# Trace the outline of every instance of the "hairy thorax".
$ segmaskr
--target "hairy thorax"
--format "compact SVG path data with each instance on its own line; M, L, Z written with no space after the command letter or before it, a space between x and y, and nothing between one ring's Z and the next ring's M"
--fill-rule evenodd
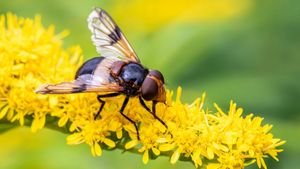
M144 80L148 73L148 70L144 68L140 65L135 63L129 63L122 67L122 68L119 75L120 79L121 77L121 81L120 85L124 87L125 91L124 90L125 94L130 95L137 95L140 91L140 89Z

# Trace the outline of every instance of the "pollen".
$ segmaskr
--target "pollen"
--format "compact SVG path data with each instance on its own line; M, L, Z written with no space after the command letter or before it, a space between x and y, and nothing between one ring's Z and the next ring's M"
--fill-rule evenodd
M106 105L101 113L101 118L94 120L95 115L100 105L96 98L97 94L93 93L68 95L41 95L34 92L37 87L46 83L56 83L72 80L78 67L82 64L83 59L80 47L76 46L66 49L62 48L63 38L69 33L65 31L59 34L55 34L54 26L44 27L41 23L41 17L37 15L34 19L24 18L9 13L0 17L0 109L0 119L10 122L18 121L21 125L27 125L26 121L30 121L31 131L36 132L44 128L46 124L51 124L61 128L68 128L67 144L73 145L82 144L89 145L93 156L100 156L104 154L103 150L108 150L116 148L136 153L141 155L141 161L146 164L151 160L159 156L168 156L173 165L179 160L190 161L197 167L205 165L210 169L219 168L243 168L254 163L260 168L267 168L264 158L271 157L278 161L278 153L283 152L278 147L286 142L275 137L270 133L272 125L262 123L264 118L253 115L243 115L243 109L231 100L229 104L229 110L223 110L216 103L211 111L205 105L205 93L190 104L181 102L183 91L179 86L176 92L168 90L166 94L166 104L158 103L157 108L157 115L168 125L167 129L141 106L137 98L132 98L123 112L139 125L140 141L137 137L135 129L132 124L123 117L119 112L124 96L120 96L105 99ZM145 103L150 107L152 103Z

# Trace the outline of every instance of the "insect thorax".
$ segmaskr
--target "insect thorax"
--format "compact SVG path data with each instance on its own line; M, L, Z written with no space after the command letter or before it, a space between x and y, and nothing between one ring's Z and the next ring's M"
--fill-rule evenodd
M122 85L126 88L125 89L126 94L132 95L136 95L140 89L141 86L144 80L148 73L148 70L144 68L140 65L136 63L129 63L123 67L120 73L120 77L121 77L124 84Z

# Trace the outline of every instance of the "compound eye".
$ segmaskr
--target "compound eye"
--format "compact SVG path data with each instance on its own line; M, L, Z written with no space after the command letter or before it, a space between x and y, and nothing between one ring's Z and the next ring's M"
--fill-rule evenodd
M152 76L154 76L160 80L161 80L163 84L165 83L164 80L164 78L161 72L157 70L152 70L148 73Z
M143 83L141 88L142 96L144 99L148 101L153 100L157 97L158 91L158 86L155 80L152 79L148 77L146 77Z

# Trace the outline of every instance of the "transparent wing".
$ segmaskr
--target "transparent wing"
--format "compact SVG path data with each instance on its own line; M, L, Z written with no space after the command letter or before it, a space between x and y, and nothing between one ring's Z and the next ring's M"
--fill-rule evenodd
M120 60L128 61L132 61L140 63L140 62L137 56L127 40L123 34L120 29L110 16L103 10L99 8L95 8L90 14L88 18L88 26L91 32L92 32L92 36L91 38L93 42L97 49L97 52L101 54L101 56L103 56L109 58L116 58Z
M115 82L110 81L110 79L107 79L98 75L86 74L80 76L75 80L71 82L64 82L57 84L47 84L42 86L35 91L36 93L45 94L64 94L75 93L96 92L118 92L122 91L122 87L120 86Z

